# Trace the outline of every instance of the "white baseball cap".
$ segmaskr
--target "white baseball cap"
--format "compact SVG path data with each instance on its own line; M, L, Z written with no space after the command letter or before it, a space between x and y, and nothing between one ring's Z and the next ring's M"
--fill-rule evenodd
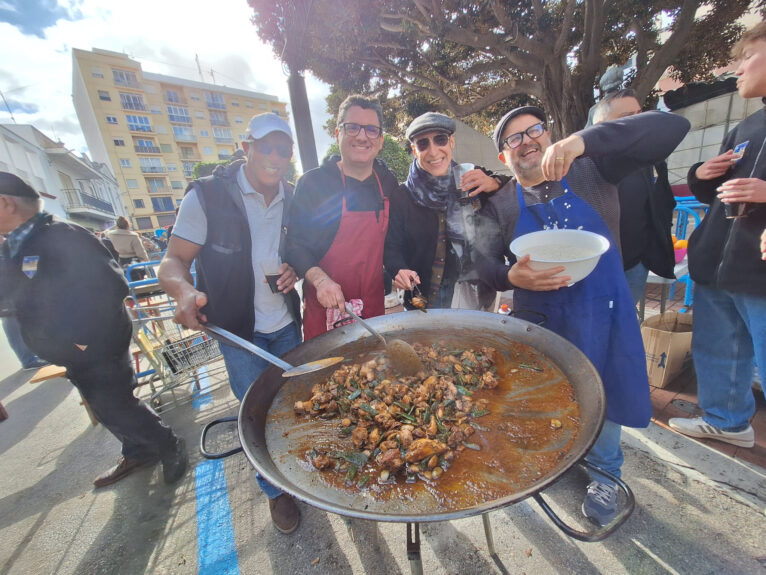
M289 124L281 117L274 113L264 113L252 117L246 131L247 138L255 140L260 139L273 132L281 132L285 134L293 141L293 136Z

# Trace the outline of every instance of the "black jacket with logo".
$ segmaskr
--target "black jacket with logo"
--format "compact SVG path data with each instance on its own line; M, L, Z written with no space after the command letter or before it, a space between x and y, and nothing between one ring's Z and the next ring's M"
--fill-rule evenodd
M105 361L128 351L132 328L123 301L129 290L124 274L104 245L88 231L78 226L56 220L53 216L48 215L39 222L23 242L15 258L2 260L4 269L0 273L0 291L19 320L22 336L28 347L40 357L52 363L70 368ZM28 264L22 269L26 257Z

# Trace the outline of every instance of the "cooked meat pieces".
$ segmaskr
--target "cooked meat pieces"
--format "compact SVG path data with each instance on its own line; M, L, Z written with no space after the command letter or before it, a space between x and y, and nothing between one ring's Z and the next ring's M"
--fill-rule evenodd
M341 366L325 381L312 386L310 400L294 402L295 414L338 421L340 435L347 444L325 454L312 449L309 458L316 469L333 469L342 474L353 465L361 473L392 477L404 470L406 464L408 474L417 474L426 479L437 479L463 447L463 443L476 430L468 423L486 412L486 400L474 401L471 395L478 389L495 387L497 383L494 361L495 350L486 346L478 350L453 350L440 345L425 346L415 343L415 348L424 366L424 371L415 376L402 377L388 369L387 359L382 355L375 359Z
M433 455L440 455L449 449L446 444L434 439L423 438L413 441L406 453L406 459L407 463L415 463Z
M382 468L394 473L403 467L405 462L398 448L392 448L380 453L376 459L377 464L381 466Z

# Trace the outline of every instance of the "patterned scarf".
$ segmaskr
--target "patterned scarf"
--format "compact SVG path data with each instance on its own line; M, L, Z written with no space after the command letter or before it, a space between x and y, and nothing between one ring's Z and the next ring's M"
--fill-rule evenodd
M413 201L417 205L436 211L442 211L446 212L447 237L450 241L455 242L465 243L465 235L463 222L462 207L457 201L459 194L453 178L452 167L457 164L452 160L449 173L444 176L433 176L419 166L418 161L414 160L411 164L407 180L405 184Z

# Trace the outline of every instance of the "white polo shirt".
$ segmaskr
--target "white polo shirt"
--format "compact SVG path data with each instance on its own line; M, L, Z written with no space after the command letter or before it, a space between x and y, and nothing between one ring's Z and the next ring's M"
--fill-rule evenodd
M273 293L266 282L261 267L261 261L268 263L278 252L284 205L284 189L280 181L278 194L267 207L263 196L252 187L246 177L243 164L237 174L237 183L242 195L251 236L251 254L255 288L254 292L255 332L272 333L287 326L292 320L283 295ZM183 199L171 234L201 246L205 244L207 233L207 222L196 192L192 189Z

